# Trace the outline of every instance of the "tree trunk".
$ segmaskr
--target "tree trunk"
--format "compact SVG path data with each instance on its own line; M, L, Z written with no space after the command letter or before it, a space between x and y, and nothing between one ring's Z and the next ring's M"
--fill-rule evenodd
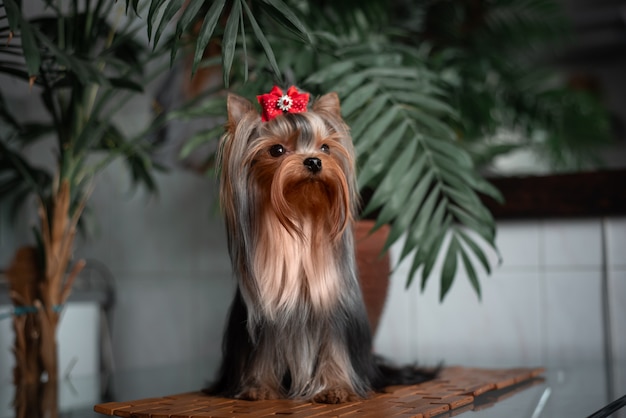
M68 181L63 181L55 189L48 208L41 203L39 213L41 224L41 248L25 247L18 249L7 273L12 301L15 307L13 322L15 333L14 351L16 362L14 373L14 383L19 386L37 384L41 381L42 373L46 373L48 382L56 382L58 375L58 366L56 334L62 308L70 293L73 281L84 266L84 261L78 261L68 276L67 269L70 261L76 229L76 225L83 207L82 203L70 217L70 189Z
M47 381L19 385L16 389L16 393L14 402L15 414L16 418L58 418L58 385L57 381Z

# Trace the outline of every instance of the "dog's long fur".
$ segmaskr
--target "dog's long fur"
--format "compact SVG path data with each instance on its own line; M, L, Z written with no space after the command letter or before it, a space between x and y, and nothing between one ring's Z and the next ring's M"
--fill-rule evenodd
M265 123L249 101L234 95L228 96L228 121L219 154L221 206L225 217L230 255L238 286L223 341L223 362L217 381L210 392L227 396L255 400L287 397L334 403L365 397L372 391L389 384L414 383L430 379L434 374L413 368L399 370L378 364L372 353L372 339L359 285L355 262L353 228L358 199L352 142L348 128L341 118L339 100L336 94L330 93L319 98L308 112L282 115ZM272 152L272 147L279 144L284 152Z

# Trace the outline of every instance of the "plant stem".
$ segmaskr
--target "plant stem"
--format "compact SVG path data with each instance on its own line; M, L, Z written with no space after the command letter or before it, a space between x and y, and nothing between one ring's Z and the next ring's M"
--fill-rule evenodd
M62 12L58 14L57 25L57 35L59 40L58 43L59 48L62 50L65 48L65 16ZM58 8L61 12L62 8L62 1L64 0L59 0L59 4Z

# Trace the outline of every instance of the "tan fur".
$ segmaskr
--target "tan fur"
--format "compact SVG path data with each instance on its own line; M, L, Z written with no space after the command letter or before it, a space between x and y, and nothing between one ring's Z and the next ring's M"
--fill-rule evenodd
M321 401L335 403L352 399L364 391L359 379L352 366L345 342L331 326L341 305L360 303L360 295L352 258L337 258L353 245L351 230L358 200L354 163L354 153L347 126L341 119L338 97L333 93L321 97L312 107L313 111L299 114L297 118L279 117L264 123L248 101L229 95L227 132L220 144L221 202L228 228L231 257L247 312L248 333L255 346L254 357L241 380L242 390L236 396L248 399L272 399L283 396L310 400L318 395ZM308 158L318 158L323 166L319 172L311 172L303 162ZM275 157L269 151L276 143L284 146L285 154ZM281 393L284 375L290 378L289 393ZM330 147L328 152L322 150L322 144Z
M310 302L312 309L318 312L331 311L337 302L338 284L337 270L333 257L334 245L318 231L314 231L312 221L297 226L301 234L291 234L269 213L264 217L266 226L260 231L261 235L260 244L254 260L255 276L258 285L263 314L273 320L293 314L303 299Z
M298 135L282 117L267 123L246 123L256 113L240 99L229 99L229 135L223 142L221 159L235 164L222 165L222 177L245 177L239 170L249 166L259 201L268 203L263 207L254 208L260 213L260 221L255 225L258 250L253 257L253 269L250 276L254 283L244 283L244 296L247 301L259 304L264 314L273 319L293 311L298 301L302 299L309 300L313 309L319 311L332 309L337 300L338 271L333 258L334 245L353 220L353 211L343 209L352 207L356 188L345 176L345 172L353 171L352 155L341 142L347 130L342 123L331 129L323 119L314 114L305 114L313 128L312 136L317 139L304 148L297 145ZM237 217L228 180L223 182L222 208L235 223ZM307 156L321 159L324 169L313 179L302 162ZM288 152L280 160L269 155L268 148L277 143L282 144ZM321 111L333 114L333 100L322 100ZM320 151L321 144L328 144L332 151L329 155Z

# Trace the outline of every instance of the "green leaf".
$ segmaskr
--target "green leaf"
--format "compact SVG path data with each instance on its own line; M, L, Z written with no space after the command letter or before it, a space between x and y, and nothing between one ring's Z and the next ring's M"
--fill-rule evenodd
M406 174L402 176L396 184L395 192L390 196L388 200L384 205L378 216L375 228L377 228L391 221L402 212L406 205L409 194L414 190L416 182L419 183L420 170L409 170Z
M305 36L307 42L312 44L312 39L309 32L303 23L296 15L291 8L287 4L280 0L262 0L266 3L271 5L289 21L301 34Z
M195 134L186 141L180 152L180 158L185 158L189 156L193 151L202 145L212 141L216 141L225 129L221 126L216 126L216 127L209 129L201 131Z
M270 44L258 24L252 12L246 2L242 0L242 4L245 12L250 22L256 37L263 49L273 71L277 79L282 79L282 75L277 63L275 56Z
M36 76L39 72L39 68L41 63L41 57L38 43L37 42L33 28L24 20L22 20L20 26L21 42L26 64L27 71L30 77Z
M358 116L352 124L351 122L352 136L354 138L359 138L369 125L370 126L383 109L388 103L389 96L385 94L381 94L372 100L365 108L360 111Z
M455 132L451 129L449 125L426 113L421 110L406 104L406 106L402 108L407 111L412 119L420 126L428 130L431 134L445 138L449 138L451 139L455 138ZM423 129L417 129L423 133Z
M400 260L404 259L413 249L423 244L425 238L426 232L431 224L431 215L436 212L435 207L438 201L440 202L437 208L445 206L443 201L440 201L440 189L437 184L430 192L422 205L416 215L416 219L411 226L408 232L406 241L400 256ZM423 182L424 186L420 185L428 190L432 184ZM424 193L422 190L420 190L420 194Z
M156 31L153 42L154 47L155 49L160 39L163 32L167 25L172 19L176 13L180 11L184 4L184 0L170 0L162 16Z
M198 101L190 101L179 108L170 112L167 116L167 120L173 120L178 119L187 121L196 118L205 118L208 116L223 116L226 108L226 100L224 97L216 96L210 96L207 98L201 98L204 100Z
M423 265L421 285L421 290L424 291L427 281L429 278L436 261L437 257L441 250L442 245L446 235L446 231L441 229L435 236L434 241L430 244L425 252L425 255L423 261Z
M433 151L449 158L462 167L469 170L473 170L474 165L471 157L461 146L458 142L449 139L426 137L425 140L425 146Z
M451 287L455 278L457 270L457 258L460 247L456 236L452 235L445 258L441 274L440 302L443 302L444 299Z
M463 230L457 229L458 234L462 238L464 242L476 256L480 262L487 273L490 274L491 272L491 267L489 262L485 254L481 248L476 244L474 240L467 235Z
M495 248L495 229L492 224L477 218L471 215L463 209L455 205L450 205L449 208L450 212L464 225L476 232L491 245Z
M157 22L158 14L158 10L165 4L166 0L151 0L147 18L147 26L148 38L151 39L153 30L153 28Z
M392 132L387 135L379 146L371 153L362 166L363 167L358 178L358 182L362 187L366 187L375 176L385 170L393 160L392 154L398 146L403 138L407 128L407 123L400 123Z
M431 186L434 175L432 171L427 171L419 180L417 186L413 188L409 197L403 208L399 210L394 220L391 224L391 229L389 235L388 241L392 243L396 241L403 234L407 232L413 220L417 215L417 211L424 199L428 190ZM415 173L421 174L422 169L417 170L417 162L412 170ZM423 166L426 157L422 155L418 161ZM404 252L404 256L415 248L413 247ZM402 261L403 257L398 261Z
M192 75L195 74L198 65L201 60L205 50L213 34L225 4L225 0L215 0L209 9L204 19L203 23L199 32L195 50L192 68Z
M126 138L122 132L115 126L111 124L102 123L102 127L103 127L101 136L100 143L98 144L101 149L105 149L111 152L123 154L127 154L127 142Z
M321 84L328 81L333 80L349 72L355 68L355 63L350 60L342 60L326 66L317 72L311 75L305 80L305 84Z
M55 56L58 61L65 66L79 78L82 83L87 84L91 82L103 85L108 85L108 80L97 67L94 62L90 62L67 53L59 48L49 39L43 35L39 35L38 38Z
M369 83L362 86L351 92L349 96L344 100L341 106L342 113L345 117L349 117L351 113L357 110L372 98L377 91L379 87L374 83Z
M416 68L406 67L402 67L386 66L384 67L373 67L367 68L366 73L371 77L391 77L395 79L404 79L408 78L413 80L410 81L412 88L408 90L413 90L415 86L416 80L418 76L418 72Z
M326 90L335 92L341 97L348 95L364 82L366 75L364 72L358 72L356 73L350 73L341 78L333 85Z
M246 40L244 18L243 13L240 13L240 22L239 22L241 30L242 36L242 45L243 55L244 67L243 71L244 79L244 84L248 82L248 75L249 71L248 62L248 56Z
M468 183L467 178L471 172L467 170L455 170L450 167L455 167L454 163L450 163L449 161L437 158L433 158L434 161L439 169L438 172L440 179L450 188L452 188L465 195L469 198L469 196L474 196L475 199L478 199L475 192Z
M112 87L134 91L139 93L143 93L144 89L142 85L128 78L122 77L111 77L113 78L106 78Z
M504 203L504 197L498 189L477 173L474 172L468 179L470 180L472 188L486 195L491 197L495 200L500 203Z
M363 212L364 215L381 206L389 197L394 191L398 181L406 172L413 159L417 146L416 142L412 142L399 158L394 162L374 193L371 200Z
M482 222L493 225L493 217L471 187L464 182L474 174L472 172L456 171L452 171L450 166L439 171L440 178L445 182L444 193L449 196L451 200L455 201L461 208ZM435 160L440 163L440 160Z
M449 228L450 222L450 217L445 217L447 206L444 199L440 201L430 217L428 223L425 227L425 232L421 235L418 248L421 248L423 243L429 243L433 242L437 243L438 236L441 234L445 236ZM437 249L435 254L432 253L431 244L427 244L425 254L423 259L424 267L422 271L422 283L424 284L430 275L440 249ZM439 248L443 241L438 244Z
M235 0L231 9L226 25L222 41L222 49L223 65L222 65L224 85L227 87L229 86L230 73L236 47L239 22L240 22L242 11L241 2L246 0Z
M437 185L428 197L424 202L424 206L421 207L416 217L415 224L411 226L400 255L400 260L402 260L412 251L416 248L421 251L425 252L424 248L428 248L429 244L441 230L445 230L449 227L445 226L450 224L450 217L446 215L447 204L445 200L441 198Z
M397 118L398 114L398 109L394 106L388 108L381 114L376 116L373 123L369 126L367 130L358 137L353 137L356 152L358 157L373 146L377 142L381 140L383 134Z
M6 15L9 25L10 31L14 33L17 32L22 20L22 16L21 11L17 3L13 0L3 0L3 4Z
M479 281L475 270L472 263L462 245L459 246L461 257L464 267L469 279L471 284L475 291L477 295L479 300L481 299L481 290Z
M193 22L200 10L204 4L204 0L190 0L185 9L182 15L177 23L175 34L176 34L176 38L180 38Z
M133 5L132 6L133 11L137 17L138 15L138 6L139 0L127 0L126 3L126 8L125 13L128 14L128 11L129 5Z
M472 174L472 170L462 167L458 162L451 159L446 156L439 154L430 152L431 161L432 165L440 172L442 177L444 173L448 175L448 177L453 177L457 179L462 184L467 184L467 177Z
M405 247L410 244L412 248L417 248L412 261L407 280L407 287L411 284L420 266L424 266L428 253L433 247L438 237L442 234L444 235L450 226L450 221L449 217L444 217L445 211L445 202L441 199L432 216L424 216L420 219L427 219L427 221L422 234L417 231L412 231L407 235L407 239L412 238L415 242L412 244L405 243ZM431 219L432 223L428 224ZM425 281L422 285L426 285ZM439 247L442 246L440 242Z
M94 116L91 116L77 137L75 138L73 150L75 155L77 155L89 149L92 145L100 142L106 132L111 132L112 130L110 122L105 122L97 120Z
M473 191L469 187L465 187L459 190L458 188L451 188L444 185L443 188L443 193L460 207L462 208L478 219L487 223L493 223L494 221L493 217Z
M157 189L156 183L152 175L152 168L150 159L142 155L136 155L131 158L127 158L126 161L131 171L131 176L134 184L139 184L143 183L146 188L151 192L156 193Z
M376 48L372 48L372 45L367 43L362 43L357 47L361 55L354 59L359 64L367 68L374 68L379 67L390 68L396 66L400 66L402 63L402 58L400 54L392 53L382 53ZM349 51L345 50L338 53L346 53ZM350 52L356 52L355 50Z
M399 101L405 103L409 103L419 107L421 109L429 111L429 113L433 113L442 114L446 116L456 117L456 111L446 103L433 97L428 96L412 91L397 91L394 97Z
M425 93L431 90L425 87L421 87L420 83L414 79L401 78L381 77L377 77L376 79L379 84L384 88L396 91L400 90L411 91L419 88L419 90Z

